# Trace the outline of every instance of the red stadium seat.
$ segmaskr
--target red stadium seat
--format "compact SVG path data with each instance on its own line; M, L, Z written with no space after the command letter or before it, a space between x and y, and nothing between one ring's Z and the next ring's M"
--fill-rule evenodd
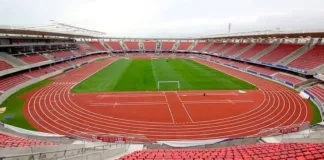
M180 42L178 47L177 50L188 50L190 46L191 46L193 42Z
M7 62L0 60L0 71L12 68L14 67L12 65L7 63Z
M232 56L240 51L246 47L250 45L250 43L241 43L239 44L227 52L226 51L225 55L230 56Z
M215 51L215 53L221 54L225 51L230 48L234 45L236 44L234 43L226 43L226 44Z
M145 50L156 50L156 42L144 42L144 46Z
M108 41L110 42L106 42L108 46L109 46L114 50L123 50L122 46L121 46L119 41Z
M324 103L324 87L320 85L315 85L311 87L306 89L308 90L306 91L308 91L314 96L320 100L320 101Z
M61 58L66 57L73 56L72 52L70 51L63 51L59 52L54 52L49 54L51 55L55 58Z
M256 66L252 66L249 68L247 69L249 70L260 73L268 75L271 75L277 73L278 71L263 67Z
M319 66L320 65L324 64L324 45L315 45L312 49L302 55L293 61L288 64L288 66L299 68L307 70L313 69Z
M93 42L89 42L89 43L100 51L105 51L108 50L104 47L103 47L101 43L96 41L91 41Z
M138 42L134 42L126 41L128 42L124 42L128 49L129 50L139 50L139 43Z
M257 54L269 47L272 45L270 44L255 44L255 46L254 46L241 54L239 57L242 58L248 59L253 57Z
M268 53L257 60L259 61L271 63L275 63L279 61L295 51L302 47L304 45L298 44L281 44L273 50Z
M298 84L302 82L307 81L303 79L298 77L298 78L294 76L280 73L279 73L274 76L274 77L287 81L293 84Z
M25 62L29 64L37 63L49 60L50 59L48 59L41 55L37 54L33 55L29 55L22 57L20 57L18 58Z
M171 51L175 43L176 42L162 42L161 50L167 51Z
M23 83L29 80L30 80L30 78L22 74L15 74L17 75L9 76L4 78L0 78L0 90L6 91L7 90L18 85L19 84Z
M214 43L214 44L209 47L209 48L204 51L209 53L213 52L216 48L217 50L221 45L222 47L223 43Z
M24 147L41 146L57 145L55 143L51 142L45 142L32 139L27 139L27 138L11 136L3 133L0 133L0 148L9 148Z
M198 42L194 48L193 47L192 51L197 51L198 52L205 48L209 43L210 42Z
M95 52L95 51L92 47L85 43L78 43L79 49L80 50L82 50L78 53L82 52L81 53Z
M324 144L322 143L266 143L264 144L258 144L243 146L236 146L224 148L204 149L166 149L148 150L136 151L132 153L119 158L119 160L138 159L180 159L192 159L196 160L219 159L231 159L235 160L246 159L261 159L268 160L277 159L308 159L323 158L324 152L323 148Z
M40 77L47 74L56 71L54 70L58 70L52 67L48 66L46 67L45 67L38 69L32 70L31 72L27 73L26 74L36 78L39 77Z

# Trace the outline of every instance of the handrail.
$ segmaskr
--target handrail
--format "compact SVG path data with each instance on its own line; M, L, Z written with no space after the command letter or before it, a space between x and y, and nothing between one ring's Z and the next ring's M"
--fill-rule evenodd
M119 148L117 143L113 145L111 144L102 145L91 147L87 147L72 149L57 150L53 151L39 152L30 153L22 154L12 155L8 155L0 157L0 160L4 159L5 158L6 158L24 157L25 156L44 155L53 153L64 152L64 157L66 153L67 152L72 151L76 151L81 150L82 154L83 153L88 149L94 149L95 152L96 150L96 148L103 148L99 150L103 151L106 150L111 150L109 149L111 146L115 146L117 147L113 149L121 148L127 144L118 143L121 145L120 146ZM109 146L109 148L105 149L106 146Z

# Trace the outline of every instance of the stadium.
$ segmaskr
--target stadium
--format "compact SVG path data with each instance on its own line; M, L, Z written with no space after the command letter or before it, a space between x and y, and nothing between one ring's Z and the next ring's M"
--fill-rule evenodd
M0 160L46 159L133 160L175 159L179 160L240 159L324 159L323 123L324 107L324 30L284 30L278 29L231 33L231 24L228 25L228 33L209 36L189 37L113 37L102 31L93 30L73 25L53 21L49 24L26 26L14 26L4 25L0 26Z

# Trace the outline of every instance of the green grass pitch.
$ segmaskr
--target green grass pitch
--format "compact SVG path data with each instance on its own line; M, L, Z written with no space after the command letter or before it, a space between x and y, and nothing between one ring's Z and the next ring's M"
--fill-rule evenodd
M106 67L98 72L77 85L72 90L72 92L100 92L123 91L158 91L158 81L179 81L180 85L180 90L247 90L256 89L256 87L251 84L211 68L188 59L169 59L162 58L158 59L139 59L135 60L127 59L121 59ZM160 83L160 90L178 90L178 83Z

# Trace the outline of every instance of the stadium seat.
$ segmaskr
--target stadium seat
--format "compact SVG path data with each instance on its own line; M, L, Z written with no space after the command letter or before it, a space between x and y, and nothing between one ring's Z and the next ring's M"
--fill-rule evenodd
M35 78L40 77L47 74L55 71L56 70L58 69L48 66L46 67L45 67L38 69L32 70L31 72L27 73L26 74L30 76L35 77Z
M226 56L232 56L240 51L246 47L250 45L250 43L241 43L239 44L225 53Z
M109 46L114 50L123 50L122 46L121 46L119 41L109 41L107 42L106 42L108 46Z
M63 69L71 66L71 65L65 62L57 64L56 63L53 67L52 65L52 68L59 69Z
M74 63L78 64L81 63L89 61L95 58L97 58L101 56L98 54L95 55L91 55L86 57L84 57L72 60L71 62Z
M295 67L295 68L299 68L307 70L313 69L323 64L324 64L324 45L315 45L312 49L302 55L293 61L288 64L288 66Z
M215 43L212 45L207 49L204 51L210 53L217 49L224 44L222 43Z
M144 46L145 50L147 50L151 51L156 50L156 42L144 42Z
M43 146L56 145L55 143L51 142L45 142L32 139L31 139L20 137L13 136L2 133L0 133L0 148L9 148L24 147L39 146Z
M307 91L311 93L311 94L317 98L323 103L324 103L324 89L323 85L315 85L309 88L307 88Z
M269 75L269 76L274 74L278 72L277 70L273 70L268 68L257 66L250 66L252 67L248 68L248 70L260 73L267 75Z
M12 68L14 67L12 65L7 63L7 62L0 60L0 71Z
M273 50L269 52L257 60L260 61L270 63L275 63L279 61L287 56L297 50L303 46L302 44L281 44Z
M234 43L226 43L226 44L215 51L215 53L221 54L225 52L223 51L225 51L230 48L234 45L236 44Z
M89 42L89 43L100 51L105 51L108 50L104 47L103 47L101 43L96 41L91 41L93 42Z
M18 58L25 62L29 64L37 63L45 61L46 61L50 60L41 55L37 54L33 55L29 55L21 57Z
M95 51L92 47L85 43L78 43L76 44L80 47L78 48L83 52L81 53L95 52Z
M209 42L198 42L194 48L193 47L192 51L197 51L198 52L205 48L208 44L209 46Z
M190 46L191 46L193 42L180 42L178 47L177 50L182 50L183 51L188 50Z
M63 51L59 52L54 52L49 54L51 55L55 58L60 58L73 56L73 55L71 51Z
M271 46L271 44L254 44L256 45L244 52L239 56L237 57L248 59L253 57L262 51Z
M299 77L296 77L292 75L282 74L284 73L279 73L274 76L274 77L279 79L287 81L295 85L296 84L298 84L302 82L306 81L306 80Z
M5 77L1 77L0 80L0 90L5 91L9 89L27 81L31 79L30 78L22 74L16 74L14 75Z
M139 50L139 43L137 42L126 41L124 42L128 49L129 50Z
M237 67L245 69L252 66L252 65L241 62L234 62L231 64Z
M164 149L148 150L136 151L118 159L121 160L136 160L141 159L145 160L152 159L176 159L181 160L185 159L200 160L206 160L211 159L215 160L222 159L230 160L261 159L265 160L282 159L295 159L299 160L318 159L323 158L324 154L324 143L265 143L263 144L258 144L243 146L236 146L224 148L204 149Z
M162 42L161 50L166 51L171 51L175 43L176 42Z

